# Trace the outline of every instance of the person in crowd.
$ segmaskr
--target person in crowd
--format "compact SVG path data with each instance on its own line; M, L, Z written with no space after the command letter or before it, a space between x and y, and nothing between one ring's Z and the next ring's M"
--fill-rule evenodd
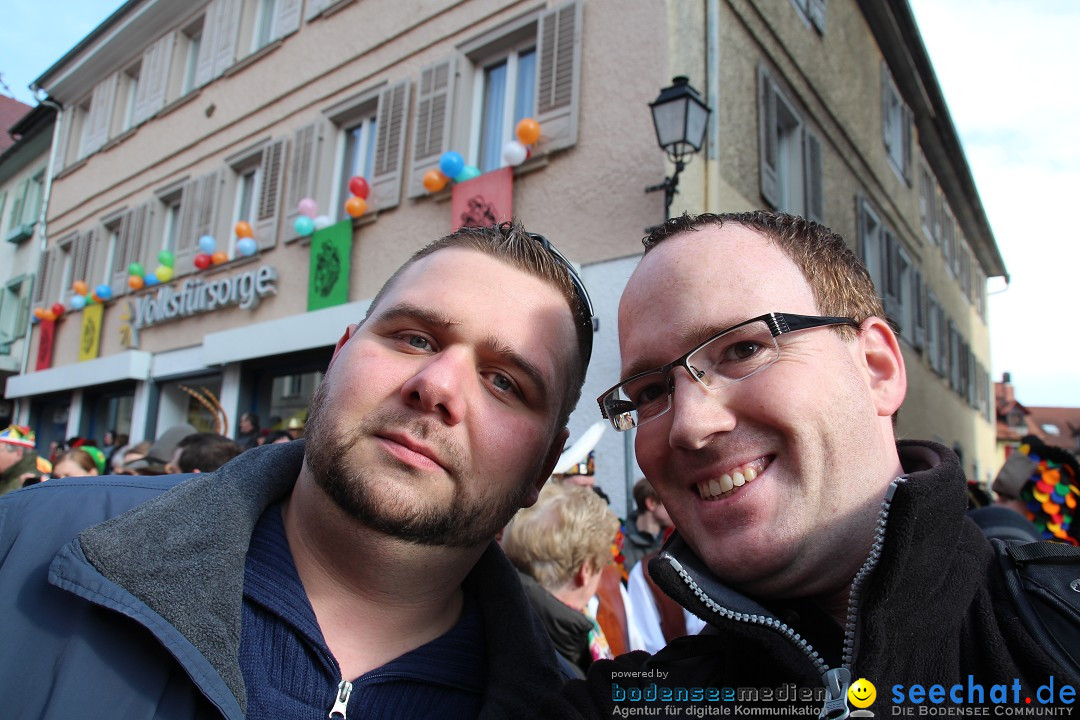
M125 469L125 465L141 459L145 457L151 446L151 442L147 441L143 441L136 443L132 443L121 446L112 454L110 461L111 469L113 474L136 474Z
M549 483L542 492L536 505L518 512L502 535L502 548L522 575L522 583L530 602L540 616L558 652L574 666L574 675L581 677L593 660L611 657L606 638L595 619L595 608L588 608L600 585L602 571L612 563L611 542L618 529L618 519L599 496L586 487Z
M246 450L255 447L259 444L258 439L262 433L257 415L251 412L245 412L241 414L238 425L238 433L236 441L241 448Z
M657 654L635 653L591 666L587 681L571 681L541 714L548 718L612 716L626 687L777 688L793 683L812 698L784 705L829 717L846 716L849 685L863 677L878 688L872 711L879 717L920 700L913 686L1017 685L1020 696L1034 697L1036 688L1067 675L1017 620L992 544L966 515L966 478L953 452L938 443L895 439L894 418L908 388L903 354L867 270L840 236L816 223L786 214L748 213L675 217L653 231L619 304L622 380L599 397L600 407L617 431L636 428L635 455L678 529L648 569L664 591L711 625L706 632L675 640Z
M991 487L998 496L999 507L1009 508L1022 516L1035 531L1035 538L1078 545L1080 523L1076 523L1077 507L1080 501L1080 466L1075 455L1065 449L1048 445L1035 435L1028 435L1022 438L1020 446L1010 454Z
M0 613L4 618L4 641L0 645L0 696L10 717L299 717L488 718L530 717L541 698L562 683L557 654L524 596L516 572L492 538L519 509L533 504L563 450L568 417L578 400L592 346L592 306L576 273L546 239L510 222L492 228L463 228L417 251L378 291L361 323L347 326L312 402L305 440L250 449L218 470L178 481L168 478L56 481L0 501Z
M170 461L166 466L167 473L198 473L216 470L241 453L243 449L234 441L218 433L208 432L200 432L185 436L178 443Z
M270 432L265 436L265 440L263 444L278 444L292 442L294 437L286 430L275 430Z
M42 471L38 464L38 457L35 451L35 434L30 428L18 425L11 425L0 432L0 496L41 480Z
M160 475L174 473L176 469L169 467L179 443L185 438L198 432L191 424L183 423L170 427L160 434L142 457L129 462L125 462L124 469L128 473L140 475Z
M105 455L98 447L90 445L81 445L78 447L72 448L60 454L52 468L51 477L55 479L71 477L92 477L104 474L106 463Z
M626 528L622 550L626 569L629 573L642 557L659 549L666 538L665 531L672 526L671 519L652 486L646 478L641 478L634 484L632 492L637 510L629 516L625 524Z

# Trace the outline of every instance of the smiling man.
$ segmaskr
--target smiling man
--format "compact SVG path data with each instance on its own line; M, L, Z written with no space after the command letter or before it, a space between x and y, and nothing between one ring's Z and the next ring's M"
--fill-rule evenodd
M1060 671L1021 625L1010 605L991 545L966 515L966 481L955 455L940 444L895 440L893 418L906 394L906 375L901 351L867 272L838 235L796 216L755 213L675 218L645 240L646 252L624 291L618 315L623 379L597 400L616 430L636 429L636 455L679 531L650 564L651 575L666 592L710 625L700 636L677 639L653 657L637 652L591 667L587 681L571 683L546 714L551 717L609 717L635 704L678 702L680 690L704 703L737 700L779 708L800 699L828 717L844 717L850 684L863 677L878 687L973 683L1019 685L1030 695ZM726 696L724 688L769 689L763 693ZM883 713L895 692L891 690L876 697Z
M508 223L497 228L460 230L417 253L377 294L364 321L345 330L312 403L305 440L253 449L222 468L178 484L176 479L133 478L47 483L40 490L15 493L0 504L0 606L6 629L0 649L0 693L12 717L497 718L528 716L539 698L561 682L555 652L522 592L516 573L492 539L517 509L534 503L567 438L566 421L579 396L592 342L591 306L576 273L546 240Z

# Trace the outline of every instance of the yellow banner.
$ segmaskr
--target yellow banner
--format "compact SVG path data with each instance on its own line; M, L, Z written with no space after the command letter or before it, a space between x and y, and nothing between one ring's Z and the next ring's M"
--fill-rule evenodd
M97 358L100 351L100 342L103 313L103 306L95 303L86 305L82 311L82 324L79 348L79 362Z

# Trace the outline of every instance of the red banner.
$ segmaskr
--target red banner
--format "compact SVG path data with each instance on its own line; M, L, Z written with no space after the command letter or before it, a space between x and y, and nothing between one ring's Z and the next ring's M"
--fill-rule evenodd
M41 320L39 325L40 329L35 370L44 370L51 367L52 361L55 332L55 321L51 320Z
M506 167L483 174L472 180L454 184L452 190L452 231L465 226L488 226L511 220L512 214L513 168Z

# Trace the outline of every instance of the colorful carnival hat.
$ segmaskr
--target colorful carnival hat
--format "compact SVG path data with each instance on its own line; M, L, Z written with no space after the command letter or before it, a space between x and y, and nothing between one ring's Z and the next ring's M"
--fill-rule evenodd
M0 432L0 442L16 445L33 449L35 446L35 435L29 427L12 424Z
M1078 545L1078 531L1080 527L1075 521L1080 500L1080 464L1067 450L1047 445L1035 436L1025 436L1018 451L1035 463L1029 479L1020 490L1019 498L1026 506L1026 514L1039 530L1045 539Z

